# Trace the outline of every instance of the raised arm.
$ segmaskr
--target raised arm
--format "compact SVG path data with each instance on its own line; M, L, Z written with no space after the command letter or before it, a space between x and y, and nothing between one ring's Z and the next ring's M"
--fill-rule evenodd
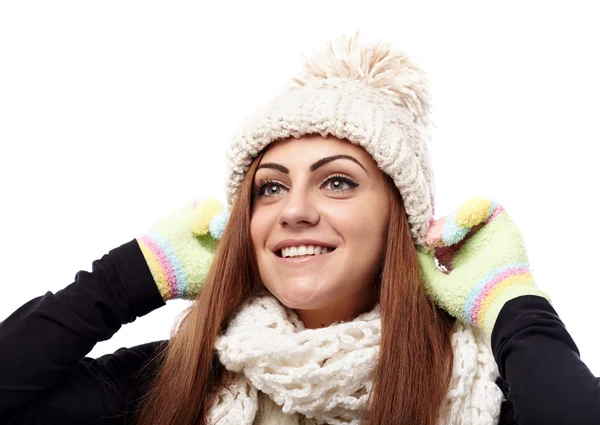
M61 386L90 363L82 362L83 357L90 352L97 342L109 339L124 324L132 322L136 319L165 304L147 266L137 241L135 239L111 251L100 259L93 262L92 272L80 271L76 274L74 282L56 293L49 292L24 304L0 324L0 413L5 414L32 404Z
M9 417L20 424L39 423L40 418L65 418L64 423L69 423L69 419L93 421L104 416L119 417L131 398L137 398L154 372L154 365L145 364L165 345L159 342L121 350L98 359L85 358L97 342L109 339L124 324L129 323L163 305L170 299L194 299L203 284L228 214L215 199L191 202L161 219L145 234L111 251L93 263L91 272L78 271L74 282L55 294L49 292L26 303L0 324L0 423L7 423Z

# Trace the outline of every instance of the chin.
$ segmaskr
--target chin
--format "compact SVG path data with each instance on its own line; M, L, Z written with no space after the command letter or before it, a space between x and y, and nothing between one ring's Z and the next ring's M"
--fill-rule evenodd
M310 310L319 308L323 300L323 294L319 293L319 284L308 284L290 283L289 286L283 287L271 292L288 308Z

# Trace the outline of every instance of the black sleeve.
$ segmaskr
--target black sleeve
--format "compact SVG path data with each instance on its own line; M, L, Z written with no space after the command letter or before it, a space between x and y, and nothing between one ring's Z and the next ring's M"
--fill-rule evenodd
M156 286L135 238L92 263L92 272L78 271L74 282L55 294L49 292L24 304L0 324L0 423L54 423L34 421L8 422L8 418L33 418L42 415L67 415L63 410L69 405L83 413L87 410L89 421L75 423L93 423L97 413L109 413L116 407L115 400L124 398L131 390L124 385L136 381L131 376L150 358L161 343L150 343L130 349L122 349L112 354L95 359L85 357L99 341L107 340L124 325L165 304ZM71 423L66 419L63 424Z
M510 300L503 306L493 330L491 342L494 355L500 374L499 383L507 398L507 406L503 405L503 415L502 425L512 423L507 414L512 413L514 423L521 425L539 424L552 425L576 424L581 425L600 424L600 378L595 377L582 361L577 347L557 313L548 301L542 297L527 295Z
M105 355L96 359L85 357L74 367L65 380L28 405L18 409L0 413L0 425L55 425L84 424L121 425L130 424L141 399L145 394L158 369L155 355L166 346L167 341L157 341L129 348L122 348L111 354Z

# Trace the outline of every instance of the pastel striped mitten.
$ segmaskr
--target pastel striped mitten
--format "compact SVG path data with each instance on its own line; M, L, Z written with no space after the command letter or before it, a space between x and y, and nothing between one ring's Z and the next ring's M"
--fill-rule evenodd
M545 298L551 303L550 297L536 286L530 269L523 239L519 230L502 206L485 197L472 197L457 210L438 220L432 219L426 238L429 249L419 248L417 252L422 271L426 292L439 306L458 319L482 329L490 336L501 309L507 301L523 295L537 295Z
M229 213L218 200L210 198L196 200L186 206L157 221L150 231L136 239L139 245L162 297L166 301L172 299L184 299L191 300L195 299L200 289L204 283L216 251L217 244L223 233L229 218Z

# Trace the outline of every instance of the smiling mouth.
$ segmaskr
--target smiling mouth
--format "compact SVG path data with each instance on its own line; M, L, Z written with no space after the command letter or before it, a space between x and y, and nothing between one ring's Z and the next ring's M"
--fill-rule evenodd
M297 249L291 249L287 248L281 249L275 252L275 255L281 258L289 259L300 258L314 257L328 254L335 251L336 247L320 247L316 248L304 250L305 252L300 251Z

